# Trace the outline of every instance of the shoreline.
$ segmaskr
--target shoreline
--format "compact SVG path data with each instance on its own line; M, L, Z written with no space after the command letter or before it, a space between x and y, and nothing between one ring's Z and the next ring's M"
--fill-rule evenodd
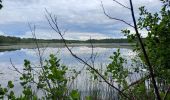
M133 48L134 44L128 43L92 43L94 44L86 43L68 43L67 45L70 47L79 47L83 46L91 48L93 44L94 49L95 48L97 47L106 48ZM36 44L34 43L16 43L12 44L0 44L0 52L5 51L10 51L22 49L33 49L37 48ZM65 47L64 43L38 43L39 48L44 48L48 47L55 48L53 47L60 48L65 48Z

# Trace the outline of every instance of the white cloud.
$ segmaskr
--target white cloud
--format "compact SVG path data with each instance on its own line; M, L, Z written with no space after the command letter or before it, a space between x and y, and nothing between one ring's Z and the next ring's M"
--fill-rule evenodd
M0 35L4 35L4 33L0 31Z
M7 36L9 36L7 34L1 31L0 30L0 35Z
M66 39L73 40L86 40L91 38L92 39L102 39L111 38L108 36L106 35L108 34L96 33L80 32L67 32L64 34L64 38ZM61 39L60 35L52 30L36 30L36 37L40 39ZM33 36L31 32L29 31L27 32L23 35L18 35L19 37L26 38L32 38Z
M0 19L3 19L0 23L13 22L26 22L31 21L29 22L44 21L45 19L44 17L45 13L45 9L46 7L49 11L54 13L55 14L56 14L63 19L65 19L69 22L78 22L83 23L88 22L92 23L93 22L98 23L109 22L111 21L107 20L102 11L100 4L100 0L47 0L49 1L43 0L13 0L15 1L8 0L4 0L3 2L4 8L1 10L0 15ZM103 0L103 3L107 10L108 7L109 12L113 12L111 13L116 16L120 16L120 17L128 14L128 10L124 9L122 9L122 7L115 3L111 0ZM157 7L156 6L160 4L159 0L134 0L134 5L135 7L139 7L143 5L149 6L149 8ZM129 4L128 0L120 0L118 1L128 6ZM152 4L152 5L149 4L153 3Z
M54 38L58 39L59 38L59 34L58 36L57 33L54 32L49 30L39 30L41 29L35 31L36 38L45 39L50 39ZM22 35L19 35L19 37L24 38L33 38L32 32L30 31L27 32Z
M148 35L148 31L143 29L144 30L139 30L139 34L140 33L142 37L146 37ZM136 34L135 29L131 27L127 27L126 29L130 30L131 35L132 34Z
M47 0L4 0L3 3L3 9L1 9L0 14L0 19L1 19L0 23L1 25L13 23L13 24L18 23L23 23L27 24L27 22L31 22L31 23L43 25L46 27L50 26L45 22L47 22L45 18L45 8L47 8L49 12L56 14L59 20L59 24L62 24L63 26L67 26L67 25L76 27L73 29L75 30L70 30L73 32L68 33L68 37L66 38L74 39L72 38L81 39L87 39L91 36L90 35L99 39L104 38L106 38L110 36L104 34L100 34L101 32L97 29L92 27L88 27L89 25L91 26L95 25L97 28L98 24L103 30L108 31L114 30L115 32L114 28L109 30L104 28L108 28L113 25L117 25L119 26L114 26L116 27L123 28L118 21L108 19L103 13L100 2L100 0ZM108 14L115 17L124 19L130 23L132 22L131 16L129 10L125 9L111 0L103 0L104 7L105 7ZM160 0L133 0L136 14L137 13L139 7L144 5L152 11L154 11L159 8L160 4ZM52 31L49 35L46 31L41 28L41 34L37 33L40 38L44 37L46 38L50 38L51 36L50 34L52 33L52 38L53 36L58 39L58 36L53 34ZM85 30L87 29L95 30L95 32L87 31L83 31L74 25L84 27ZM120 2L128 6L129 6L129 0L119 0L119 2ZM28 32L27 31L23 37L31 37L30 33Z
M110 38L108 36L100 33L91 33L83 32L85 33L79 32L80 33L76 32L72 32L70 33L66 33L65 37L68 39L75 39L80 40L78 39L82 40L86 40L91 38L92 39L101 39Z

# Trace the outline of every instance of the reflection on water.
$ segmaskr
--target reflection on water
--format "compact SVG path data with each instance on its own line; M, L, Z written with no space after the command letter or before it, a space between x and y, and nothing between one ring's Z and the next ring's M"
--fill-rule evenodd
M10 57L12 60L14 65L20 70L21 70L23 65L24 59L30 60L33 64L37 65L38 60L37 49L22 49L20 50L12 51L8 51L0 52L0 81L1 79L0 84L5 85L7 85L6 84L8 80L13 80L15 83L15 88L19 88L20 87L18 79L19 75L18 73L12 70L11 71ZM80 90L81 91L81 95L85 96L88 95L96 95L103 94L101 95L100 95L100 99L108 97L107 99L114 97L116 93L112 93L115 91L109 89L109 88L106 84L95 82L91 80L90 76L86 70L85 69L87 68L84 68L83 72L80 74L74 82L72 88L75 88ZM49 55L52 54L58 55L56 56L61 59L61 63L66 65L70 68L73 68L79 71L84 67L84 65L76 60L76 59L72 57L68 50L65 48L55 48L49 47L51 48L40 48L42 54L44 59L48 58ZM98 47L94 48L94 54L97 54L97 56L95 60L95 66L99 68L105 69L105 66L110 62L109 57L111 55L118 49L116 48L104 48L102 48ZM75 47L71 49L73 52L83 59L87 59L91 56L92 50L90 47L81 46L79 47ZM124 57L128 59L135 57L136 54L130 49L121 48L120 51L123 57Z

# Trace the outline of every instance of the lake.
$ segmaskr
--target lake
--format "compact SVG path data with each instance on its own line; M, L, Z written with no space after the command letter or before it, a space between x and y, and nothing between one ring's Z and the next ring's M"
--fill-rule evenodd
M56 45L48 45L48 47L42 46L40 48L42 54L43 51L43 59L48 59L50 54L54 54L55 55L59 58L61 59L61 64L67 65L69 69L75 69L78 71L82 71L82 72L76 79L73 83L72 87L71 88L75 89L79 89L79 91L81 91L82 98L83 98L88 95L97 95L101 94L100 99L112 99L116 97L116 91L114 91L104 83L102 82L94 82L86 69L87 69L87 66L84 67L84 64L81 63L74 58L70 53L64 46ZM0 54L0 82L3 86L7 84L8 80L13 80L15 85L15 89L19 89L20 88L19 79L19 75L16 71L12 71L14 70L10 62L10 58L11 59L13 64L20 70L22 70L24 61L24 59L31 61L31 64L36 65L40 64L39 63L38 50L34 47L36 46L28 45L13 45L11 46L8 45L0 47L2 48ZM98 68L105 70L106 66L112 61L108 58L119 48L120 48L121 55L128 60L132 59L132 58L136 57L136 53L132 51L132 47L128 46L130 45L122 44L94 44L93 52L97 55L95 61L95 67ZM91 55L92 51L91 45L89 44L84 44L86 45L81 44L77 44L75 45L71 45L69 46L74 53L78 56L85 60L89 59ZM91 64L90 60L88 63ZM130 61L128 61L129 65ZM135 78L137 78L136 75ZM117 85L116 82L115 85ZM16 93L18 92L17 90Z

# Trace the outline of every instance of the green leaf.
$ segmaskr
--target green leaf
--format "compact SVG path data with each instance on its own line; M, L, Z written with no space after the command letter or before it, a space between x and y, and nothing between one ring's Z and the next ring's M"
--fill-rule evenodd
M91 96L87 96L86 95L85 100L92 100Z
M71 93L71 98L74 100L79 100L80 99L80 95L77 90L72 90Z
M8 86L9 88L13 88L14 86L15 85L11 82L13 81L8 81Z

